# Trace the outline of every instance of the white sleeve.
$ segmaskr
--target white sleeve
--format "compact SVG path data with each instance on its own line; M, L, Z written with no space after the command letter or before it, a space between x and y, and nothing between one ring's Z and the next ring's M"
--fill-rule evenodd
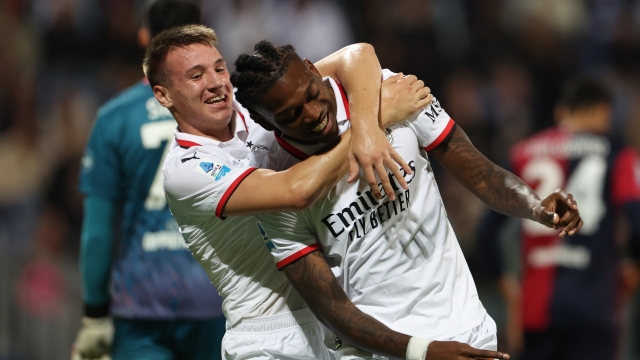
M260 167L276 171L285 171L301 161L290 154L283 148L274 140L273 144L264 158Z
M164 184L166 196L174 215L180 214L191 215L214 215L222 219L226 218L222 214L228 200L239 185L248 176L257 168L249 166L247 161L232 161L224 156L201 152L199 148L194 148L194 152L190 152L179 154L170 154L165 163L164 173L165 177ZM182 162L182 160L196 155L198 158Z
M300 212L292 212L284 213L269 213L256 215L257 221L257 228L270 251L278 269L280 270L295 261L315 251L320 250L320 247L316 240L316 236L312 232L307 223Z
M451 130L455 123L447 113L441 106L438 100L434 97L432 102L418 113L406 121L407 125L413 129L417 137L419 143L421 147L428 151L432 150L440 144L444 140ZM382 78L384 80L396 74L396 73L388 69L382 69Z
M417 137L419 145L427 151L433 150L436 147L446 138L455 124L453 120L441 106L438 100L434 97L432 102L411 118L406 122L414 131Z

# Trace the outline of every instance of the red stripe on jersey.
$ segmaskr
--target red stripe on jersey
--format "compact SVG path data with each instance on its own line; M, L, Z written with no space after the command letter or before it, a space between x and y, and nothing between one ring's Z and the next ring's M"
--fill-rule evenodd
M640 155L631 148L626 148L620 152L615 161L612 174L612 186L611 191L612 201L615 206L621 206L628 202L640 200Z
M236 178L223 195L217 206L215 216L223 220L227 218L222 215L227 202L231 196L235 191L241 182L250 174L258 168L251 168L246 170L246 171Z
M194 146L200 146L202 145L191 141L186 140L176 139L177 142L179 146L187 148Z
M522 286L522 297L523 328L530 331L539 331L547 329L550 324L550 311L553 293L554 292L557 267L553 265L542 267L533 267L530 263L529 257L535 249L542 247L550 247L557 242L557 237L553 236L539 237L531 237L525 236L523 246L523 258L524 268Z
M297 260L313 252L320 250L320 246L316 243L308 246L298 251L286 258L276 263L277 270L281 270L288 265Z
M246 129L247 133L249 133L247 125L245 119L244 115L240 111L236 110L239 115L240 115L241 119L242 120L245 127L245 131Z
M445 128L439 136L428 146L423 149L426 151L430 151L436 148L446 137L448 135L455 124L454 120L451 117Z
M284 139L277 134L279 133L275 133L275 137L278 143L288 152L293 156L302 161L302 160L306 160L309 156L309 155L296 148L296 147L289 143Z
M350 119L350 111L348 99L344 90L343 86L339 83L337 83L339 89L342 97L346 115L347 119Z

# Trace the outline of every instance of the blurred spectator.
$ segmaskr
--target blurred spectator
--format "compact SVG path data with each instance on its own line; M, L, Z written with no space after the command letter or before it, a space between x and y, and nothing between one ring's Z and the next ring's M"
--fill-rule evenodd
M334 0L279 0L274 5L273 15L266 19L267 34L270 34L269 40L279 45L292 44L299 55L315 62L347 45L351 44L354 40L350 25L341 9Z
M640 155L631 148L621 148L605 136L611 125L612 110L610 94L601 83L590 79L578 79L566 84L556 108L557 127L540 132L518 144L511 150L511 169L540 193L546 193L556 188L563 188L574 195L585 223L581 231L571 237L560 239L557 232L526 220L522 224L522 286L519 290L512 275L505 272L504 261L497 234L506 217L491 211L485 219L479 235L479 243L487 255L486 262L493 275L500 277L501 287L508 306L510 351L515 352L523 345L523 359L608 359L618 352L619 304L624 304L637 284L637 269L619 266L615 236L616 215L623 212L632 222L630 240L633 245L640 242L640 174L634 170Z
M490 152L492 159L501 164L506 163L508 151L511 147L531 133L533 126L532 102L533 98L533 91L532 80L528 71L521 65L512 61L506 62L497 62L491 70L492 74L489 94L491 127Z
M226 56L227 64L231 72L233 68L233 63L240 54L252 51L254 44L263 39L272 38L274 34L269 33L267 29L267 23L269 19L275 17L281 20L275 11L276 0L215 0L203 2L203 22L215 30L219 40L218 47L219 51Z
M312 50L323 55L330 50L319 50L330 43L337 47L352 41L373 43L383 67L413 73L423 79L457 120L465 122L464 129L484 153L494 161L502 164L508 156L507 149L530 133L553 125L553 110L562 83L576 71L601 75L613 91L612 138L632 143L640 132L637 126L640 116L640 1L618 0L488 0L478 1L456 0L353 0L347 1L325 0L202 0L204 21L218 31L221 50L231 63L240 52L250 51L254 43L263 39L296 44L298 50L313 59ZM26 343L29 332L13 330L17 323L6 319L19 317L15 282L24 265L39 249L35 225L46 207L60 213L68 233L65 246L51 258L70 255L69 261L76 261L74 250L78 248L77 194L69 195L65 205L61 189L58 198L49 200L49 187L75 187L63 181L86 138L96 106L141 78L142 52L134 41L141 17L144 0L1 0L0 7L0 165L5 171L0 178L0 272L0 301L0 358L20 353L16 349ZM485 266L478 255L474 225L482 210L435 168L452 224L460 235L474 278ZM77 314L65 322L75 332ZM33 322L34 329L40 318L23 319L24 323ZM477 281L480 292L488 287ZM312 40L295 40L296 34ZM52 348L50 358L57 358ZM483 299L492 294L481 293Z
M233 68L232 62L242 53L251 52L255 43L264 39L280 45L289 43L295 46L298 53L312 61L316 61L333 52L353 42L354 38L346 16L334 0L216 0L203 3L203 16L205 23L214 29L219 37L219 51L226 55L229 68Z
M66 250L68 242L69 230L65 216L55 206L47 205L40 213L36 222L33 254L27 257L22 256L4 257L0 260L3 294L10 290L13 295L2 299L3 306L0 310L4 325L9 325L10 331L6 332L2 331L0 338L8 342L6 349L0 347L1 356L13 355L26 359L51 360L68 358L69 348L77 329L69 320L80 315L80 291L76 263ZM7 279L5 271L13 272L14 277Z

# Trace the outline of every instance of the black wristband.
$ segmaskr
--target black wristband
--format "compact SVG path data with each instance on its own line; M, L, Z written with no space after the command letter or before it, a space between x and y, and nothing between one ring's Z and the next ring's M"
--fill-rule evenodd
M93 318L98 318L105 317L109 315L109 303L105 303L107 304L96 306L92 305L84 304L84 314L86 317Z

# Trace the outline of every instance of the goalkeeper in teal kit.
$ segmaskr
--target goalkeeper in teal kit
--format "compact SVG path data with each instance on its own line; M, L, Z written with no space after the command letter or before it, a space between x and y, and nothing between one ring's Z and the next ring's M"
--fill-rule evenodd
M162 165L177 125L169 111L158 104L145 78L101 107L82 162L80 189L84 196L85 216L83 224L81 251L81 270L85 311L80 332L74 346L74 358L153 359L220 359L220 339L224 333L225 321L221 309L222 300L206 275L187 249L167 206L162 185ZM145 27L138 38L145 47L150 37L170 27L200 22L200 10L195 4L174 0L157 0L148 8Z

